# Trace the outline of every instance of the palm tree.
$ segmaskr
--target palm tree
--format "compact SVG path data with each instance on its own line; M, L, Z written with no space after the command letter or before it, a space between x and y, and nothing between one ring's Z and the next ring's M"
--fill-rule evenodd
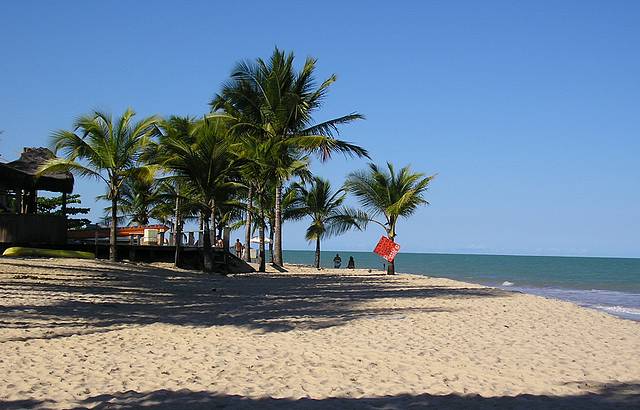
M161 182L159 189L160 197L164 199L162 207L172 207L171 212L167 209L166 213L172 212L174 215L174 227L173 225L175 247L174 264L175 267L180 267L182 260L182 245L183 225L186 218L194 215L198 212L197 205L189 198L185 197L187 187L185 181L180 179L173 181L165 179ZM171 116L170 118L162 121L158 126L158 134L163 136L164 139L180 140L181 139L189 140L195 124L195 119L188 116ZM157 145L152 145L144 157L149 163L158 162L154 156L157 152ZM171 169L165 171L171 172Z
M279 144L273 140L261 140L249 135L244 135L234 145L234 149L238 156L246 160L240 169L240 173L244 176L244 184L252 195L251 202L247 203L246 212L249 218L253 219L258 228L259 236L259 248L258 252L259 272L264 272L266 268L265 251L265 235L267 211L270 207L269 195L271 184L278 170L273 166L274 160L273 153L277 151L273 146ZM290 168L306 168L308 163L301 161L291 163ZM251 223L249 219L246 233L250 238Z
M174 260L174 267L182 267L182 247L183 227L186 220L194 217L199 212L198 203L187 196L187 187L185 181L181 180L174 180L170 177L161 179L158 188L158 198L160 202L154 210L154 218L161 220L164 224L169 223L173 226L175 251ZM170 220L173 216L173 221Z
M211 223L216 214L216 200L219 200L219 193L232 191L238 185L231 179L237 171L238 161L231 147L228 135L229 128L226 120L219 118L204 118L193 125L187 134L171 132L170 125L161 124L158 141L147 153L147 158L152 158L155 163L172 172L171 179L185 183L186 191L185 195L198 203L203 223L203 266L205 271L209 272L213 271L213 251L211 245Z
M160 210L159 206L163 204L162 199L159 194L158 187L158 182L155 178L157 170L149 166L148 172L140 172L135 175L128 176L121 186L117 212L122 216L121 220L128 220L129 225L143 226L149 224L150 219L158 219ZM97 197L100 199L108 199L108 194ZM111 205L104 210L111 215Z
M309 185L297 183L293 185L296 195L290 208L284 212L284 216L293 219L298 219L306 216L311 218L311 224L307 229L305 237L308 241L316 241L314 266L320 269L321 239L341 234L352 228L361 229L357 220L363 218L362 213L342 206L346 196L345 189L340 189L333 193L330 181L314 176Z
M279 151L272 154L275 166L281 165L286 168L291 156L296 157L301 152L316 153L322 161L328 160L332 153L339 152L352 156L368 157L367 151L361 147L334 138L339 126L365 117L359 114L353 113L316 124L313 123L312 114L321 107L330 86L336 81L337 77L332 75L317 86L315 80L316 58L307 58L301 70L295 71L293 53L286 53L276 48L268 62L259 58L254 62L250 61L238 63L232 73L230 81L223 85L223 89L210 103L213 111L218 111L235 119L235 132L250 134L259 139L289 140L286 146L278 145ZM275 264L282 265L282 186L289 178L275 175Z
M275 214L274 210L275 200L275 193L272 187L267 188L265 204L265 213L269 234L269 251L272 265L274 262L274 250L273 246L275 233ZM294 214L291 213L291 210L297 197L297 193L292 184L284 188L281 203L283 221L296 219ZM304 181L311 179L311 172L306 168L309 165L305 163L298 172L295 172L297 177Z
M159 119L153 115L134 123L135 111L128 109L115 122L110 114L98 111L81 117L74 123L74 131L60 130L53 133L52 144L55 151L62 151L66 158L55 158L43 165L39 174L61 170L74 172L82 176L96 177L107 185L107 196L111 203L110 260L116 261L117 220L118 206L122 185L127 178L146 169L139 161L143 149L155 132L154 126Z
M388 162L385 170L374 164L369 164L369 168L361 171L352 172L346 179L345 188L359 199L361 204L369 214L358 219L364 223L373 222L383 227L389 239L395 242L397 222L401 217L405 218L414 213L419 206L429 204L424 198L424 194L435 175L427 176L421 173L412 172L408 165L396 172L394 166ZM394 262L389 262L387 272L389 274L395 274ZM372 219L381 214L384 218L382 222Z

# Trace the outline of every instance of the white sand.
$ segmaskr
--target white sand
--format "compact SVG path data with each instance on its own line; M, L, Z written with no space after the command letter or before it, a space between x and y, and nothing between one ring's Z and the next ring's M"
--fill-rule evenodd
M377 273L318 270L289 266L290 273L239 275L223 278L144 265L111 264L106 262L50 259L2 259L0 268L0 408L139 408L285 407L316 408L466 408L470 407L545 408L640 408L640 324L563 302L443 279L405 275L388 276Z

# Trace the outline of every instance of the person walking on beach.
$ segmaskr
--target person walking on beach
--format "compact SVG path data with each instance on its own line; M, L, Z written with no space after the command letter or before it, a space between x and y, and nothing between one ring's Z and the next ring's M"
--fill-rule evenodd
M355 269L355 262L353 256L350 256L347 267L347 269Z
M236 239L236 242L234 246L236 254L237 257L241 258L242 256L242 252L244 248L243 244L241 243L239 239Z
M340 268L341 264L341 258L338 253L336 255L333 260L334 262L334 268Z

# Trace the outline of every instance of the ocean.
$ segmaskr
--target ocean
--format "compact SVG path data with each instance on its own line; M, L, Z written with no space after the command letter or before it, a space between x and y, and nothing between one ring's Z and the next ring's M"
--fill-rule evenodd
M599 310L627 319L640 321L640 259L590 257L525 256L408 253L400 253L396 258L396 271L401 272L447 278L486 285L503 289L523 292L572 302L582 306ZM350 256L354 257L357 268L369 268L382 269L385 261L375 254L366 252L338 252L342 259L342 266L345 267ZM312 265L314 257L314 251L284 250L284 262ZM336 251L322 251L321 256L321 266L332 267Z

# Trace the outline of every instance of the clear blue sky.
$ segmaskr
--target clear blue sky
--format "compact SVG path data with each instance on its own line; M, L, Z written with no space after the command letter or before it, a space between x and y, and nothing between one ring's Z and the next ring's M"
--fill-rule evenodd
M317 120L358 110L368 119L343 129L343 138L368 147L376 163L390 160L398 165L411 164L416 170L439 174L428 195L431 205L400 224L398 241L406 252L438 252L640 256L640 160L640 1L503 1L373 2L164 2L4 1L0 15L0 130L0 153L6 161L16 158L23 146L46 146L51 130L70 127L75 117L98 107L118 114L131 105L140 115L201 114L237 60L269 55L275 45L295 52L301 62L308 55L318 58L320 78L335 72L340 76ZM365 233L352 233L325 242L324 249L371 250L381 232L374 226ZM314 165L314 171L340 185L347 173L364 165L365 161L336 158L326 165ZM286 224L285 249L312 249L303 238L304 224ZM92 200L104 190L94 181L78 180L76 188L99 216L103 205Z

